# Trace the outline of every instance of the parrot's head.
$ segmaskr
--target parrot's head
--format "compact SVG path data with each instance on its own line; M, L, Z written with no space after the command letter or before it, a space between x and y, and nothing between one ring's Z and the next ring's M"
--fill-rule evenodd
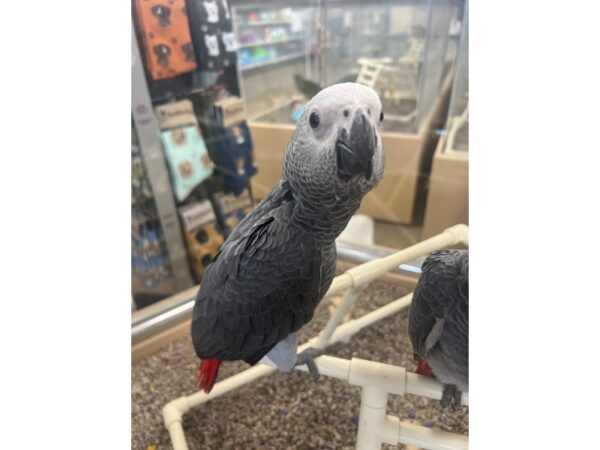
M322 90L307 103L292 139L287 148L284 161L284 177L291 185L294 190L311 199L321 199L325 195L341 199L348 197L360 198L377 185L383 175L384 163L384 154L380 135L380 131L383 115L381 102L375 91L370 87L355 83L340 83Z

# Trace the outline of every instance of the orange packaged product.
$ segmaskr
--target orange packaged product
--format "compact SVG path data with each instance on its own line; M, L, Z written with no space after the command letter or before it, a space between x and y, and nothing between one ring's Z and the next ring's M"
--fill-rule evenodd
M135 0L136 10L141 33L145 46L147 67L153 79L158 80L172 77L195 70L197 66L191 39L187 15L185 8L185 0Z

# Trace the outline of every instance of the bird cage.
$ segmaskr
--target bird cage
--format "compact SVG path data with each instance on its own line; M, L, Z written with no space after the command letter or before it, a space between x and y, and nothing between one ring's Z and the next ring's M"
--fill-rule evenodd
M380 97L386 114L386 120L406 123L416 118L417 108L417 99L419 84L419 66L424 43L422 39L413 39L408 50L399 58L395 61L390 58L359 58L357 62L361 66L356 82L369 86L376 90Z

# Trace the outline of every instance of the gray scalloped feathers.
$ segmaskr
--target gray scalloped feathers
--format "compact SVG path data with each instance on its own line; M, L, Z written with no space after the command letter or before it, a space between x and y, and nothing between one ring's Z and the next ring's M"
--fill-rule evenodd
M315 310L333 280L336 260L335 239L343 230L359 206L363 196L377 185L383 174L384 157L379 130L381 103L375 92L369 87L352 83L331 86L319 92L307 105L285 154L282 180L252 212L242 220L226 241L208 268L202 282L193 311L192 336L197 355L202 359L242 360L254 365L279 342L311 320Z
M409 335L417 358L424 358L438 380L447 385L453 385L461 391L468 391L468 323L469 319L468 304L468 277L469 257L468 250L440 250L432 253L423 263L421 275L413 296L410 311Z

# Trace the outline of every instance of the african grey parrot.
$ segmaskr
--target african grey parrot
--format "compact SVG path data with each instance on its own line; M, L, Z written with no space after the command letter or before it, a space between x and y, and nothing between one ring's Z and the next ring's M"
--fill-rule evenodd
M414 293L410 309L409 332L415 356L419 361L417 372L426 375L433 375L445 385L441 403L444 408L450 403L454 409L460 408L462 392L468 389L468 250L442 250L431 253L423 263L420 277Z
M267 355L282 371L289 371L296 365L305 363L314 368L309 352L297 358L297 331L312 318L316 307L328 289L334 277L336 254L335 239L344 229L366 193L375 187L383 175L384 157L379 131L383 116L381 103L375 91L369 87L353 83L344 83L331 86L321 91L307 104L285 153L282 178L275 187L253 211L241 221L224 243L205 273L193 310L192 339L198 357L202 359L198 381L199 387L209 393L215 381L219 365L223 360L243 360L253 365Z

